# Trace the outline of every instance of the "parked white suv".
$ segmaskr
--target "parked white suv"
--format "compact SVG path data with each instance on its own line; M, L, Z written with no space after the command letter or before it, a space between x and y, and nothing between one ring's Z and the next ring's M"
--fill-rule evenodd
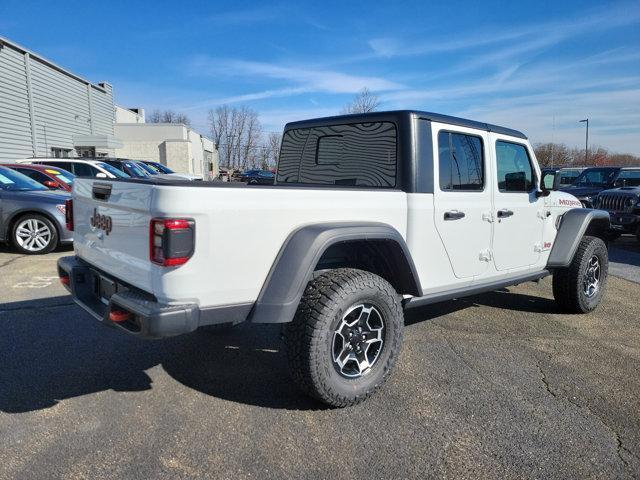
M305 392L333 406L345 406L360 402L385 381L401 350L404 310L485 292L553 275L553 293L560 309L572 312L590 312L600 303L607 281L608 254L604 237L610 221L607 212L581 208L580 202L569 194L540 189L540 170L526 136L516 130L427 112L401 111L325 118L292 123L285 127L275 186L255 186L224 182L174 182L163 180L76 180L72 209L75 255L58 260L58 273L78 304L104 323L142 337L160 337L191 332L199 327L251 322L284 324L284 340L293 378Z
M61 158L51 157L49 158L41 157L32 158L17 160L17 163L42 164L64 169L73 173L77 176L93 177L100 178L129 178L129 175L103 161L91 159L91 160L80 158Z

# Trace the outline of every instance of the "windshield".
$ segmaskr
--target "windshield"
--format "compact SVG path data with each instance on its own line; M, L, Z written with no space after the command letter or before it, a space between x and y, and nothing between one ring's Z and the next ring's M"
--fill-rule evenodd
M161 164L156 162L151 162L153 163L146 163L146 165L151 166L149 167L156 169L159 173L170 174L175 172L173 171L167 167Z
M102 168L106 171L118 178L130 178L130 176L124 172L108 164L103 162L99 162L97 165Z
M616 179L614 185L617 187L631 187L640 186L640 170L622 170Z
M49 168L45 168L45 172L50 175L53 176L60 181L68 185L72 185L75 178L75 175L65 170L59 169Z
M143 162L137 162L137 165L150 175L156 175L161 173Z
M130 161L124 161L123 164L126 169L127 173L133 177L144 178L149 176L149 173L141 167L136 162Z
M36 191L47 190L49 189L32 179L16 171L4 167L0 167L0 187L2 190L19 191Z
M560 171L560 184L563 185L569 185L573 183L575 179L579 176L580 172L578 171Z
M587 187L606 187L611 182L612 178L615 174L615 170L609 169L594 169L590 170L586 170L577 178L573 184L574 186Z

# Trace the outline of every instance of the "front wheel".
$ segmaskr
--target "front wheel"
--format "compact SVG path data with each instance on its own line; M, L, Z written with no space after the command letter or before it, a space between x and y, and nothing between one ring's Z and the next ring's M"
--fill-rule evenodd
M56 228L50 220L42 215L32 214L27 214L17 220L14 225L12 233L12 240L14 245L21 253L28 254L43 254L51 252L57 246L58 240L58 236Z
M401 348L404 319L400 297L395 290L386 280L369 272L345 268L326 271L315 277L307 286L293 321L284 327L284 337L290 371L295 382L309 395L331 406L342 407L356 404L366 399L386 380L396 361Z
M587 313L594 310L599 304L604 294L608 275L608 253L607 248L603 240L597 237L585 236L581 241L571 263L568 267L555 270L553 277L553 293L557 304L565 311L572 313Z

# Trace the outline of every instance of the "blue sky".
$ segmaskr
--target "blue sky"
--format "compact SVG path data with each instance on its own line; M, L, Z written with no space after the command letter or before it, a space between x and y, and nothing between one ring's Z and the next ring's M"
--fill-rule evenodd
M37 52L91 81L109 81L114 87L116 102L122 105L173 109L188 114L199 131L207 133L207 111L221 104L247 105L259 112L265 131L279 131L286 121L336 114L363 86L379 95L382 109L416 108L502 124L525 131L533 142L555 141L582 146L585 126L577 121L589 116L591 144L604 146L616 151L640 154L640 0L621 2L565 1L507 2L503 1L393 2L326 1L321 3L213 2L31 2L4 0L0 3L0 34Z

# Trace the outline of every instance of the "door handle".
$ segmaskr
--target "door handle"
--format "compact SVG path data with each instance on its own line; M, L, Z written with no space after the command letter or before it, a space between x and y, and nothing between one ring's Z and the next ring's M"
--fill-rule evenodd
M514 213L513 211L506 209L500 209L502 210L498 210L497 215L498 218L504 218L512 216Z
M461 219L465 217L465 213L455 210L453 211L448 211L444 213L444 219L445 221L452 220L456 220Z

